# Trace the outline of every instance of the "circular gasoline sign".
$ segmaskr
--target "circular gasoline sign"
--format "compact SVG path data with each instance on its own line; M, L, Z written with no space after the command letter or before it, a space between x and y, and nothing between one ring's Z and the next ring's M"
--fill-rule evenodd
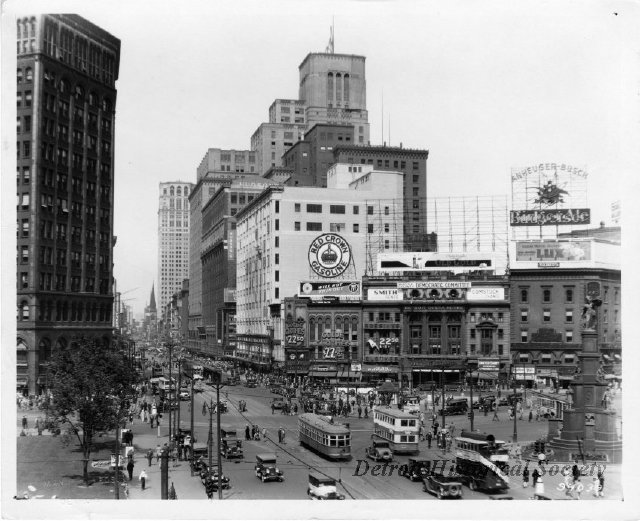
M308 258L309 264L313 271L321 277L326 278L332 278L340 276L349 266L351 259L351 248L344 238L339 235L330 233L318 236L310 245L308 253Z

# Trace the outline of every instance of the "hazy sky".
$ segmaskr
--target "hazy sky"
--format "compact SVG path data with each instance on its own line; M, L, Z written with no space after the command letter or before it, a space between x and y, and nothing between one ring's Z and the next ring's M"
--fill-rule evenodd
M298 98L298 66L309 52L323 52L328 42L330 25L335 19L335 52L366 56L367 101L372 144L382 144L382 99L384 98L384 141L429 150L428 187L430 196L510 193L510 168L554 161L584 167L589 173L589 197L593 222L610 221L610 203L621 197L621 181L637 165L639 61L637 38L638 4L629 2L412 2L362 1L340 2L290 1L232 2L188 1L74 2L23 3L4 4L4 27L16 12L73 12L85 17L122 41L116 118L115 169L115 274L121 292L132 290L125 297L138 313L147 304L152 283L157 280L157 218L159 181L196 181L196 167L209 147L249 149L252 132L268 118L268 108L275 98Z

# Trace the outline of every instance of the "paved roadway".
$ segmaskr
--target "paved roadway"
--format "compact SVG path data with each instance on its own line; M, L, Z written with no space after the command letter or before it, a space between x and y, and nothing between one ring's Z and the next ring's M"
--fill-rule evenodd
M305 499L309 470L314 469L340 480L342 491L348 499L436 499L422 490L422 485L397 475L373 476L370 471L364 475L354 475L360 461L366 461L370 470L375 463L365 458L364 451L369 442L373 426L373 419L358 419L356 415L339 421L349 422L352 432L352 460L345 462L330 461L299 445L297 433L297 417L271 413L270 404L274 395L264 387L248 388L241 386L227 387L229 412L221 415L221 426L234 427L243 440L246 424L256 424L267 429L267 440L255 441L243 441L245 459L227 461L223 458L223 472L231 478L232 488L224 491L224 497L231 499ZM276 452L278 467L284 472L285 482L262 483L254 476L255 455L261 452ZM492 414L486 415L476 413L475 429L492 433L499 439L510 441L513 431L513 421L508 421L505 410L499 422L492 421ZM215 392L208 390L195 396L195 432L199 441L206 442L208 430L208 418L202 415L203 401L215 397ZM525 412L525 420L518 420L518 438L521 442L532 441L546 433L546 421L528 422ZM622 498L622 491L615 486L620 482L619 470L610 467L607 473L608 498ZM511 479L511 487L507 494L515 499L528 499L532 494L532 488L522 489L520 476ZM558 500L566 496L557 488L562 480L559 474L545 479L546 494ZM453 460L453 453L444 455L437 449L427 449L426 442L421 442L420 458ZM470 423L466 416L447 417L447 424L454 423L457 434ZM487 494L472 491L465 487L463 494L465 499L488 499ZM181 402L182 427L188 427L189 421L188 402ZM285 444L277 443L277 429L284 426L286 433ZM240 398L247 402L247 411L241 414L236 407ZM393 459L396 464L406 463L409 456L397 456ZM582 478L586 488L591 484L591 478ZM193 478L194 486L201 487L199 479ZM581 497L595 499L585 491ZM366 463L360 463L360 470L367 468ZM226 396L223 389L221 399Z

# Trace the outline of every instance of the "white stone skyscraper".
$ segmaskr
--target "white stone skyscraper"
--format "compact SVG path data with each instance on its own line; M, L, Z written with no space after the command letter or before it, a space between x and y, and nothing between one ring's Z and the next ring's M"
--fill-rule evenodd
M158 318L162 318L167 305L173 294L181 290L183 280L189 278L189 225L190 221L189 196L193 188L193 184L188 182L176 181L159 184L158 237Z

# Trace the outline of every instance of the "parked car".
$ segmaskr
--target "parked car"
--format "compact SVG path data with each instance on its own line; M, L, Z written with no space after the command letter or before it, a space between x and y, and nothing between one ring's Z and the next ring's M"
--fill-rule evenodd
M413 458L409 458L408 463L406 466L401 467L401 471L403 476L412 481L421 481L429 474L431 466L431 460L420 460Z
M258 380L252 379L247 379L245 385L245 387L250 388L255 388L258 386L257 381Z
M436 495L438 499L453 498L458 499L462 499L462 483L454 476L446 476L442 474L437 474L431 473L423 479L423 491Z
M256 455L256 462L255 469L256 477L264 483L266 481L278 481L282 482L284 480L282 471L279 470L276 465L276 453L263 453Z
M384 461L391 462L393 455L389 444L387 441L377 440L373 439L370 446L365 449L366 456L376 461Z
M335 479L316 473L310 473L309 477L307 493L310 499L325 500L344 500L345 496L337 492Z
M186 401L190 400L191 396L190 392L186 391L181 391L179 394L179 399L182 401Z

